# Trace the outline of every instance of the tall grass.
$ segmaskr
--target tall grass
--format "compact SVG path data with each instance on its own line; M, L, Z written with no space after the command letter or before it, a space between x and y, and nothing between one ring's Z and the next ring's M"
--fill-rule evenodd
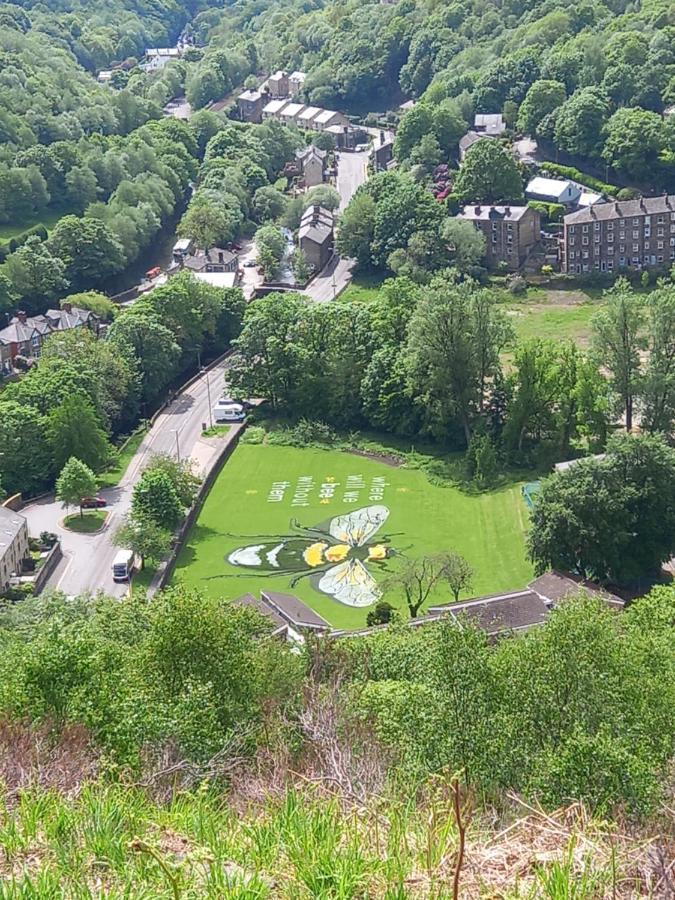
M239 898L245 900L275 898L331 900L433 898L452 898L459 834L450 790L436 789L424 803L391 799L366 808L346 807L338 797L322 789L292 790L242 813L211 788L177 796L170 804L157 807L141 789L99 783L87 786L72 800L53 792L28 790L16 798L0 798L0 900L105 898L112 900ZM612 844L594 829L588 840L576 830L548 817L540 825L531 819L515 833L510 824L508 840L476 822L468 832L466 862L460 878L460 897L498 896L521 900L593 900L597 898L638 896L616 890L625 857L617 866ZM495 869L500 858L509 862Z

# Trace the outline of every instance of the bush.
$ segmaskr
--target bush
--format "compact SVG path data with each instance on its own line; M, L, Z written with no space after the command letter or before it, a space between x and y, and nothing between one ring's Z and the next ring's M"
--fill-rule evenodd
M619 188L615 185L605 183L594 177L582 172L574 167L562 165L550 162L546 162L541 165L541 169L546 172L579 182L597 192L614 196L618 194Z
M511 294L515 296L524 294L527 290L527 281L520 275L515 274L507 277L506 282L507 288Z
M367 613L366 620L367 626L371 627L391 622L396 611L394 606L385 600L381 600L376 603L374 608Z
M538 210L546 222L560 222L567 209L561 204L549 203L542 201L529 201L528 206L533 209Z
M626 200L636 199L640 196L640 192L636 189L632 188L623 188L618 191L617 195L617 199L621 201Z
M248 427L243 433L240 439L240 443L247 444L258 445L262 444L266 435L265 427L253 425Z
M334 429L324 422L310 420L303 418L295 425L270 434L268 438L271 444L305 447L315 444L324 445L328 444L332 445L338 442L338 436Z
M40 544L44 547L50 548L57 542L58 538L56 534L51 532L46 531L42 531L39 536Z

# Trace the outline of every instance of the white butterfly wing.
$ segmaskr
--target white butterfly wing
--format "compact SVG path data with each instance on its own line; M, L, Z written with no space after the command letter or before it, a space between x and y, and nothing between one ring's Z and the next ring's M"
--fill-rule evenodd
M348 560L331 568L323 574L318 583L318 589L322 592L330 595L343 604L354 607L363 607L371 605L381 597L381 591L377 583L364 566L359 560Z
M332 518L329 528L331 536L342 543L346 543L353 547L362 546L370 541L387 519L389 515L389 509L382 505L375 505L352 511Z

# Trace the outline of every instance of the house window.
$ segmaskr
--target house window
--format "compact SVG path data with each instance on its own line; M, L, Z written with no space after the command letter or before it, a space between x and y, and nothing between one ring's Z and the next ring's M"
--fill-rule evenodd
M626 236L626 232L625 231L621 231L619 237L620 235L620 240L624 240Z
M614 236L613 234L609 234L608 233L607 238L608 243L612 243L614 240Z
M635 253L639 252L639 245L637 244L633 244L633 253Z
M633 224L634 226L638 226L640 223L640 219L638 218L633 218Z
M601 236L598 234L597 233L594 237L594 241L599 244L600 242Z
M620 251L621 253L625 253L625 245L621 244L623 245L620 245Z
M657 229L657 236L663 236L664 234L664 228L662 227Z
M665 260L664 259L663 255L659 255L657 258L657 260L660 264L661 263Z
M583 251L583 257L584 259L588 259L589 255L589 252L587 251Z
M600 223L596 221L594 224L594 231L600 231Z
M637 230L633 230L632 235L633 239L636 240L639 238L639 231Z
M657 218L657 222L658 224L662 224L664 222L664 218L662 215Z
M583 225L582 227L582 231L583 233L587 233L588 231L588 225Z
M608 222L607 225L607 229L611 231L612 230L614 229L614 223L612 222Z
M649 249L650 247L650 243L647 239L644 243L644 249Z
M586 246L589 244L589 239L587 236L582 238L582 243L585 247Z
M607 248L607 252L609 255L613 255L614 253L614 246L610 246Z
M571 239L570 237L569 244L572 246L576 245L575 244L575 239L573 236Z
M657 249L662 250L664 247L664 242L662 241L657 241Z
M614 262L611 260L607 262L607 269L610 271L612 271L614 267Z
M573 225L569 227L569 229L570 233L574 234L576 229L574 225Z
M621 219L619 224L620 224L621 227L625 227L626 221L625 219Z

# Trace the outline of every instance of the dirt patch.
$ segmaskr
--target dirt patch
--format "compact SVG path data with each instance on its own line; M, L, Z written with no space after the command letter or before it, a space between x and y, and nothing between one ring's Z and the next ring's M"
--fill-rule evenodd
M393 454L387 454L382 452L359 449L350 449L345 451L345 452L372 460L393 467L400 467L405 463L404 459Z
M545 303L536 303L536 308L544 308L552 306L567 307L571 307L594 302L587 294L577 290L568 290L544 289L546 297Z

